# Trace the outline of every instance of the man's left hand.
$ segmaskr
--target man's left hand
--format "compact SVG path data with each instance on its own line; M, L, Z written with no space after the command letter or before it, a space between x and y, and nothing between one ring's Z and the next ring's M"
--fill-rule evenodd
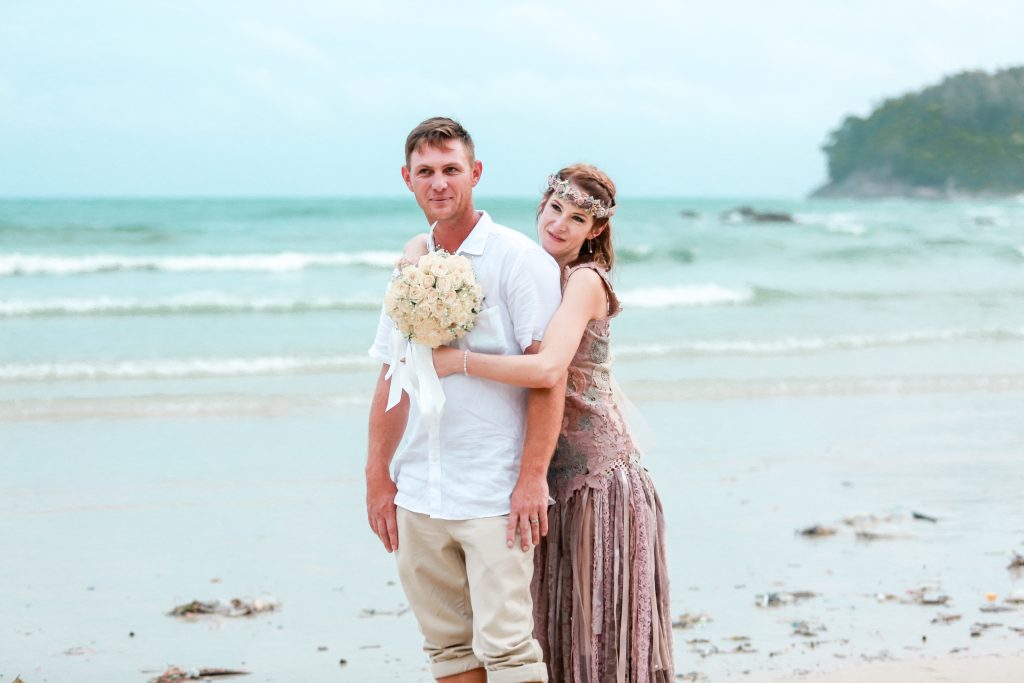
M547 513L549 493L546 475L527 477L521 476L512 494L509 518L506 536L507 546L512 549L518 531L523 552L527 552L532 545L539 545L541 536L546 536L548 531Z

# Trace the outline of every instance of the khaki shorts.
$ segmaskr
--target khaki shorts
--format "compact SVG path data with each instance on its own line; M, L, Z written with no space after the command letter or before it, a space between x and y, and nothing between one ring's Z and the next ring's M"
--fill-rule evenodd
M437 679L484 667L491 683L521 683L548 680L539 643L532 637L533 623L530 585L533 572L533 550L524 553L518 545L510 549L505 542L507 516L458 521L437 519L398 507L397 514L399 546L396 552L398 572L405 592L425 639L424 649L430 657L432 675Z

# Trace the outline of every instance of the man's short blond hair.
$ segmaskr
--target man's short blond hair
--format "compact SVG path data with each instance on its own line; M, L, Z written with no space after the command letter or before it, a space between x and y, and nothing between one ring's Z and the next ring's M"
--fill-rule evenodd
M471 164L475 159L475 154L473 141L467 130L458 122L446 117L432 117L422 122L409 133L405 146L405 154L406 166L410 164L411 154L425 144L436 149L446 149L451 141L459 141L464 145Z

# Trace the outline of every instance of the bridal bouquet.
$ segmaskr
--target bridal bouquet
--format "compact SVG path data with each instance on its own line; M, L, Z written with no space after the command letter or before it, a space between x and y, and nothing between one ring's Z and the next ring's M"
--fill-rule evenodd
M386 411L400 403L403 391L416 399L421 417L427 427L431 462L438 462L440 458L439 428L445 401L443 389L433 364L432 349L462 337L471 330L482 307L483 293L467 258L438 251L421 256L418 264L405 266L393 279L385 296L384 309L397 326L392 331L389 345L392 362L385 378L391 381Z
M385 296L385 309L405 338L411 342L433 349L462 337L472 329L482 303L482 290L476 282L472 266L467 258L441 251L425 254L416 265L406 265L393 280Z

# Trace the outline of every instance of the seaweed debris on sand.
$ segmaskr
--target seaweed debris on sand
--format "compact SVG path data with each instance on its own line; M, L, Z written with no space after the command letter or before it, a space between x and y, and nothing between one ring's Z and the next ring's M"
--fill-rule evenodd
M172 666L160 675L150 680L150 683L177 683L181 681L196 680L215 677L221 677L247 675L251 672L243 670L239 670L220 668L195 668L186 670Z
M280 603L269 599L261 599L247 600L239 598L234 598L227 602L223 602L219 600L205 601L196 600L174 607L167 615L189 618L201 615L216 615L230 617L238 617L251 616L259 613L275 611L280 608Z

